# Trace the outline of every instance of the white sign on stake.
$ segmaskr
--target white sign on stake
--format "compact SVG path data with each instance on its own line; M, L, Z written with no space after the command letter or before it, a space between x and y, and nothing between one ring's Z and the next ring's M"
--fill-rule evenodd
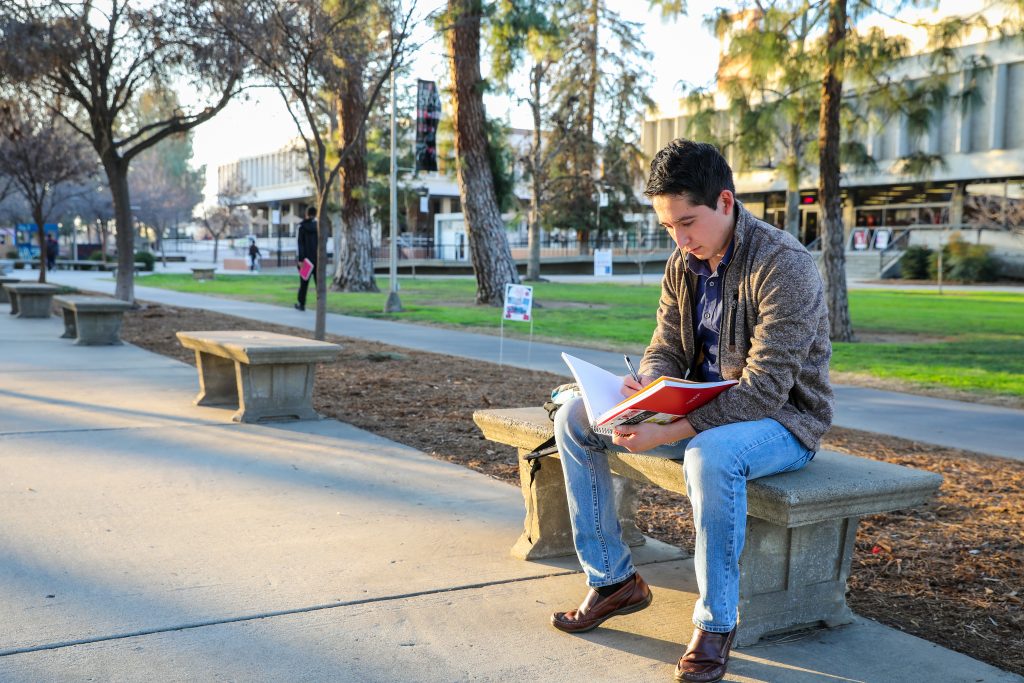
M506 286L504 305L503 319L508 320L525 321L531 321L533 286L519 285L508 283Z
M611 276L613 268L613 253L611 249L594 249L594 276Z
M503 328L505 320L530 322L530 342L528 346L527 362L529 362L532 349L533 323L532 309L533 299L533 286L506 283L504 302L500 328L499 366L503 364L503 345L504 339Z

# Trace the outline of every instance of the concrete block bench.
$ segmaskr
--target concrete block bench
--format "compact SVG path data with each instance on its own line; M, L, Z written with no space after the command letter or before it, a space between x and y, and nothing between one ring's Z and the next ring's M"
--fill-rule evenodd
M201 281L206 280L211 280L215 278L215 267L192 267L191 270L193 275L193 279Z
M113 298L92 296L58 296L53 300L62 310L65 329L62 338L74 338L77 345L118 345L122 343L119 336L124 312L133 308L130 303Z
M61 289L57 286L40 283L17 282L17 283L3 285L9 297L11 308L10 313L20 318L48 318L51 314L52 297Z
M176 333L181 345L195 351L200 390L194 401L195 405L234 405L239 408L232 418L237 422L255 422L286 419L320 419L311 405L316 363L334 361L342 349L338 345L275 333L247 330L243 331L180 331Z
M792 630L819 623L834 626L852 621L845 597L859 517L926 503L941 486L941 475L864 458L822 451L804 469L754 480L748 483L748 512L745 547L740 562L740 620L735 642L739 646L753 645L764 635ZM525 529L511 553L522 560L574 554L561 464L556 455L539 459L540 469L531 473L531 464L520 459L521 486L526 506ZM542 408L476 411L473 418L488 440L517 447L523 456L553 434L552 424ZM685 479L681 461L618 450L608 452L612 473L631 481L652 484L685 496ZM617 506L627 542L635 545L635 485L623 485Z
M10 298L7 291L4 287L4 285L20 283L22 281L16 278L0 277L0 303L10 303Z

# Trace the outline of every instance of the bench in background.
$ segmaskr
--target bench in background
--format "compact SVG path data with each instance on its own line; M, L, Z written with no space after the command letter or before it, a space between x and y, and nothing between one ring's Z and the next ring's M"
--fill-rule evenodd
M339 345L286 335L253 330L249 331L180 331L176 333L181 345L195 351L200 390L194 401L195 405L235 405L239 408L232 418L237 422L254 422L285 419L320 419L312 406L312 394L317 363L334 361L341 350Z
M74 338L77 345L117 345L122 343L119 336L124 312L132 308L131 304L122 300L105 297L76 295L55 297L54 302L61 308L65 327L63 338Z
M738 646L754 645L763 635L797 629L820 622L832 627L852 621L845 597L859 517L927 503L943 481L940 475L855 456L823 451L801 470L749 481L746 541L740 563L740 620L735 641ZM539 460L540 469L531 473L531 465L520 458L521 486L526 506L526 528L511 552L521 560L574 554L561 464L556 455ZM553 434L552 424L542 408L476 411L473 417L486 439L518 448L521 457ZM632 481L650 484L685 495L684 473L681 461L611 449L608 457L613 474ZM619 485L618 509L627 542L637 544L635 486Z
M201 281L207 280L211 280L215 278L215 267L192 267L191 270L193 275L193 279Z
M16 278L0 277L0 303L10 303L11 301L7 291L4 287L4 285L20 283L22 281Z
M3 284L10 301L11 309L10 313L20 318L48 318L51 314L52 297L60 291L59 287L43 283L35 283L18 282L10 284Z

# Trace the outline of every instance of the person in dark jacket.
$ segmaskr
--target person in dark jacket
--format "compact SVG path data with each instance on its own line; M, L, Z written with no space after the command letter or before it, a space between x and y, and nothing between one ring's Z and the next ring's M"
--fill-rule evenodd
M712 683L724 677L739 616L739 560L745 540L747 480L802 468L812 458L833 417L833 394L827 377L831 349L823 285L811 255L794 237L754 217L736 200L732 171L720 153L709 144L676 139L655 156L646 190L660 223L677 244L665 270L655 332L643 358L638 379L625 375L621 392L628 396L663 375L706 381L737 379L738 384L672 424L618 425L611 439L593 432L582 399L573 399L557 411L554 425L567 491L574 543L590 589L578 608L551 615L553 627L572 634L592 630L609 617L639 611L652 603L652 592L634 568L629 547L622 541L606 450L612 444L632 452L652 452L682 460L696 531L694 565L699 595L694 607L692 639L673 672L676 682Z
M46 241L46 257L47 269L51 270L55 268L55 262L59 255L59 245L56 239L52 235L48 235Z
M308 279L300 279L297 300L294 306L297 310L305 310L308 288L310 280L315 280L316 274L318 235L318 230L316 217L317 211L315 207L308 207L306 213L306 217L299 225L297 237L297 250L296 263L300 270L304 259L308 259L313 265L313 269Z
M248 252L250 260L250 271L255 271L259 270L260 265L261 253L254 239L250 239L250 244Z

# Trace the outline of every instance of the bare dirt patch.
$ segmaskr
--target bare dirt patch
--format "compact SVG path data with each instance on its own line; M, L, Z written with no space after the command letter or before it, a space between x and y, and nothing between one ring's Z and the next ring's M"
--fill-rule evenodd
M877 344L925 344L942 343L952 341L951 338L936 336L931 336L909 333L864 333L858 332L856 335L857 341L862 343Z
M1024 675L1024 502L1024 463L834 427L826 437L822 447L941 473L946 479L935 501L916 509L866 517L859 526L848 603L861 614L1013 672ZM472 360L452 364L450 357L339 337L328 338L344 346L338 362L319 368L314 403L320 412L517 486L516 450L484 441L470 418L478 408L537 405L562 378L546 373L514 370ZM260 329L309 337L310 332L202 311L150 305L126 315L122 338L141 347L193 364L193 353L182 348L174 335L177 330ZM688 500L654 487L644 487L637 523L652 536L693 551L693 530Z

